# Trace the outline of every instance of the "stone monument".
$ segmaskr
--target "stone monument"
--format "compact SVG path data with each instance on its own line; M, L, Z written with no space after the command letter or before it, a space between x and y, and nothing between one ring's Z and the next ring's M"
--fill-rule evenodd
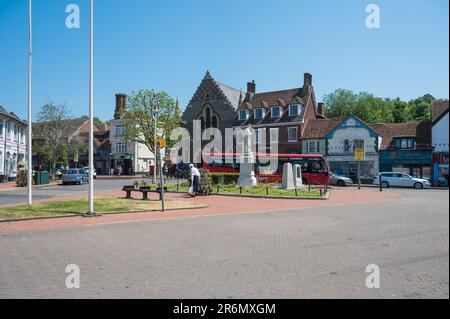
M252 132L251 127L247 127L243 133L243 152L240 157L240 176L238 180L238 185L244 187L253 187L257 186L257 180L255 176L254 168L255 158L254 154L252 152L252 136L253 136Z
M291 163L285 163L283 166L282 186L281 187L281 188L286 189L295 189L294 179L293 168Z
M301 189L305 187L303 184L302 175L301 165L297 164L296 164L294 165L293 166L293 170L294 184L296 189Z

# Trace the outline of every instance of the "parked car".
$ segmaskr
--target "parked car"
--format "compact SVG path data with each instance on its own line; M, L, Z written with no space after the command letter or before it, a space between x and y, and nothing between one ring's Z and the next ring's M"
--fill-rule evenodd
M431 181L424 179L416 178L404 173L388 172L380 172L375 178L373 182L375 185L379 185L380 181L380 175L381 177L381 185L383 188L396 187L406 187L420 189L427 188L431 187Z
M76 169L70 169L65 172L62 176L61 180L63 185L72 184L77 184L81 185L84 183L88 183L89 181L89 176L87 172L83 169L78 168Z
M85 170L88 175L89 175L90 171L89 167L84 167L83 169ZM95 169L95 167L93 171L94 179L98 178L97 177L97 174Z
M342 176L336 175L336 174L331 172L330 174L329 183L331 185L335 185L343 187L353 185L353 181L350 178Z

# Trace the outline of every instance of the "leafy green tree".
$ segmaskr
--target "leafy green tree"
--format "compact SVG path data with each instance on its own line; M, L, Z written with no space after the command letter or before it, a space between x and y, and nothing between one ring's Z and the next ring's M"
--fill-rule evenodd
M67 105L61 105L52 103L48 103L42 107L41 111L37 114L37 122L34 128L34 135L33 139L35 141L34 145L37 153L41 155L48 164L51 173L55 173L57 164L67 163L67 126L64 121L69 118L69 114Z

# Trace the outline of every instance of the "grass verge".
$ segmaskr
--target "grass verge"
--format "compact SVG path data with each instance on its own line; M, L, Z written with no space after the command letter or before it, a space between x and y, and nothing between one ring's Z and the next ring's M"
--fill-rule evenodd
M36 204L32 206L21 206L5 208L0 208L0 221L35 218L70 216L76 216L86 213L88 209L88 200L85 199L81 200L71 200ZM161 210L161 202L157 201L151 201L131 200L119 198L100 198L95 200L94 207L96 212L105 214L110 213L116 213L139 212ZM197 203L177 201L166 201L165 206L166 209L186 209L207 207L206 205Z

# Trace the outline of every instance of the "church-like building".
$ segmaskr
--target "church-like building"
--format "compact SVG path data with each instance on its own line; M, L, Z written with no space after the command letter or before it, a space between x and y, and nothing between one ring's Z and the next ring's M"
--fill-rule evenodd
M323 103L317 103L312 82L312 75L308 73L304 74L304 84L298 88L268 92L257 92L255 81L247 83L247 93L221 83L214 79L208 71L183 114L183 120L192 137L193 135L193 120L201 120L202 130L212 127L220 129L225 137L225 129L251 126L256 130L262 128L266 128L266 146L259 146L259 152L269 152L271 143L278 142L278 153L287 153L292 154L301 153L301 140L302 134L308 120L325 119ZM279 140L270 142L269 129L278 128ZM258 141L262 140L257 137Z

